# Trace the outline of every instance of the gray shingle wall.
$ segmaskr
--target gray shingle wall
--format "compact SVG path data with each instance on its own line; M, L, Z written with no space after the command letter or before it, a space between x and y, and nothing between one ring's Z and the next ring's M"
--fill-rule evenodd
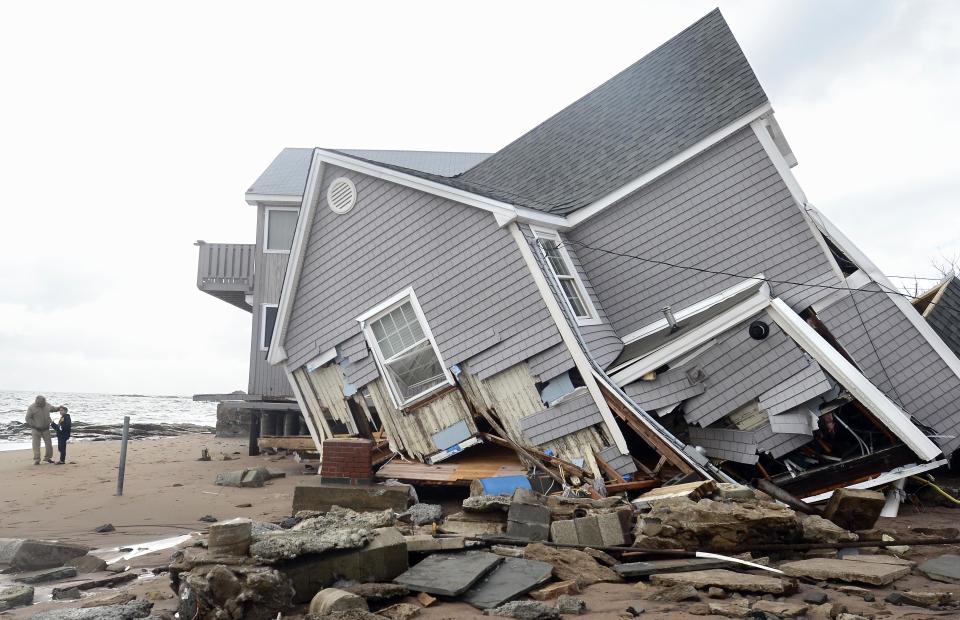
M874 284L870 283L861 290L870 292L856 293L856 305L850 295L846 295L818 313L819 317L832 334L852 357L865 375L891 399L901 404L905 411L942 434L955 435L960 427L960 380L908 320L895 303ZM936 439L947 455L960 445L960 437ZM884 359L881 364L874 347Z
M531 375L538 377L542 381L546 381L555 377L575 367L574 361L564 343L560 342L546 350L531 357L527 362Z
M602 417L596 405L586 388L580 388L569 396L558 402L554 406L529 416L520 419L520 423L523 434L533 445L539 445L587 427L602 423Z
M691 382L684 368L680 368L662 373L652 381L637 381L624 387L624 391L638 404L648 412L672 405L701 394L706 390L703 382Z
M946 284L946 289L936 304L930 311L926 318L934 331L939 335L955 354L960 355L960 278L954 278Z
M672 156L766 103L767 97L719 11L715 10L628 68L459 177L458 181L505 201L559 214L569 213L628 183Z
M764 313L759 313L718 337L717 343L683 367L701 369L706 376L704 382L705 390L702 395L692 397L684 403L685 417L689 424L706 426L718 420L796 375L805 371L811 362L801 348L791 339ZM769 334L764 340L758 341L751 338L748 332L748 325L754 320L763 320L769 327Z
M757 442L754 432L729 429L709 428L703 428L692 426L689 429L691 444L702 446L710 457L748 464L754 464L758 461L757 448Z
M798 410L790 411L770 416L770 427L773 433L800 434L812 435L813 430L811 413L809 409L801 408Z
M811 360L809 365L805 369L760 395L759 400L759 407L772 416L776 416L815 398L831 390L832 384L817 362Z
M757 442L757 447L759 451L768 453L774 458L779 458L796 449L812 441L813 436L805 434L785 434L775 433L769 424L767 424L754 431Z
M357 333L357 316L412 285L447 366L462 362L496 345L502 347L486 365L509 365L513 359L520 361L556 344L559 335L509 232L497 226L492 214L375 178L327 166L314 217L285 342L291 368L301 365L319 352L344 343ZM358 203L348 214L336 215L328 208L324 199L327 185L336 177L347 176L357 185Z
M609 254L603 250L750 276L762 272L770 279L837 286L842 284L780 177L749 127L735 134L582 224L568 235L613 328L621 337L662 318L661 308L669 304L676 311L742 282L741 278L697 272ZM773 283L771 291L799 311L828 294L829 290Z

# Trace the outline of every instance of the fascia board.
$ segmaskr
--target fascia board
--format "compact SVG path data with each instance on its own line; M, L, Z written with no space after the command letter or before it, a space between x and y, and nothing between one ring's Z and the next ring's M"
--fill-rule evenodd
M675 319L679 321L704 311L717 304L746 291L765 280L765 274L761 273L751 279L746 279L734 286L693 304L687 307L675 312ZM669 325L665 317L628 334L621 339L625 345L635 341L667 328ZM763 282L763 286L768 286Z
M314 157L311 162L305 193L300 207L298 220L281 291L277 319L267 358L268 363L275 365L282 363L288 358L285 349L286 332L307 245L309 225L312 221L322 179L324 166L321 159Z
M665 345L634 362L628 362L617 369L613 369L609 375L621 387L639 379L644 375L688 352L700 346L766 308L770 304L769 288L766 284L758 293L707 322L691 330Z
M728 125L708 136L625 185L601 198L589 205L571 213L566 218L570 227L574 227L593 216L700 153L747 126L754 121L772 112L772 106L767 103Z
M249 205L256 206L259 204L295 204L299 205L302 201L302 195L259 194L251 193L245 193L245 200Z
M924 461L932 460L941 454L941 450L912 423L907 415L797 314L781 299L776 298L771 301L767 310L768 314L786 334L796 342L818 362L824 370L848 390L858 401L869 409L877 418L883 424L895 434Z

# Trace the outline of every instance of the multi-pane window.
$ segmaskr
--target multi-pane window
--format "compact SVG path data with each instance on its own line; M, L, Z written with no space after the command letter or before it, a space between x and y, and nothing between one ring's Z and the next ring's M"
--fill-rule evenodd
M266 208L265 215L264 240L264 251L277 253L290 252L296 228L298 216L298 210L294 208L274 208Z
M537 242L546 259L555 278L575 317L579 320L590 320L595 318L588 300L587 294L578 278L568 255L560 245L560 238L556 233L534 230Z
M408 295L401 301L367 321L368 337L386 375L387 380L401 405L408 403L442 385L450 383L432 339L426 332L426 328L421 315Z

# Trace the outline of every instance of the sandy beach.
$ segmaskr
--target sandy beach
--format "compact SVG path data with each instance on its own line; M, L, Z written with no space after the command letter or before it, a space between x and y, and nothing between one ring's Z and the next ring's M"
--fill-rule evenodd
M129 442L123 497L115 496L120 448L120 441L78 441L69 443L68 465L32 464L32 452L20 450L0 452L0 475L4 482L0 500L0 537L27 537L62 540L98 548L168 537L203 530L207 524L197 520L205 514L224 519L240 516L258 520L277 520L290 515L292 488L301 476L302 466L289 457L273 461L267 456L248 457L246 439L218 439L209 433ZM270 481L265 487L256 489L219 487L213 483L218 472L267 465L284 470L288 477ZM107 534L94 533L94 528L107 523L113 524L117 531ZM205 446L214 460L206 462L196 460ZM221 461L221 454L227 454L236 460Z

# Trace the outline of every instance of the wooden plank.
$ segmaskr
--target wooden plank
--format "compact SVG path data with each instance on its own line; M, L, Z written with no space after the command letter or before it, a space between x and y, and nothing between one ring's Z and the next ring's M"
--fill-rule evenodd
M312 438L308 435L306 436L283 436L259 437L258 444L261 449L265 448L310 451L316 451L316 446Z
M627 482L620 473L606 462L599 454L598 452L594 452L594 457L597 463L600 467L610 478L612 480L619 483Z
M617 493L627 491L632 491L649 489L661 485L661 481L654 479L646 479L627 482L606 484L606 489L608 493Z
M681 457L677 453L675 448L665 442L645 425L614 396L610 392L604 385L600 384L601 389L608 404L613 412L641 437L645 442L684 474L694 473L693 468Z

